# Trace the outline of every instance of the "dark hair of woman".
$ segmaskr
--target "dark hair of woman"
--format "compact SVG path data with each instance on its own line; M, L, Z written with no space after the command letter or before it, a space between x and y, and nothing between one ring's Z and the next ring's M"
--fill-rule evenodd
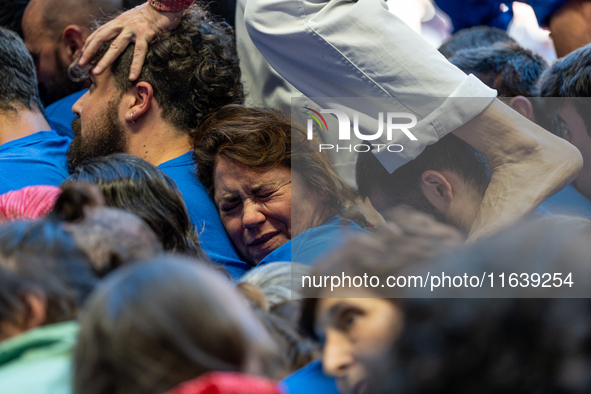
M81 326L75 357L75 375L74 392L88 394L160 394L183 382L210 371L232 371L258 374L274 377L272 359L275 349L272 341L255 315L234 289L229 281L212 269L188 259L170 256L162 256L145 263L124 267L111 274L93 295L81 319Z
M182 196L173 180L162 171L148 162L127 154L113 154L108 156L94 158L77 167L70 177L66 179L62 185L75 181L92 183L98 185L103 195L106 205L123 209L134 214L144 220L152 229L162 242L164 250L171 252L183 253L209 262L207 256L200 247L196 230L191 222Z

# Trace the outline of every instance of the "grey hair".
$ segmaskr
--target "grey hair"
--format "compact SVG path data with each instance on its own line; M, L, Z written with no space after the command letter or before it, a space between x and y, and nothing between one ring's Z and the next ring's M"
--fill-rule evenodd
M247 283L259 287L265 295L271 307L293 299L298 299L302 298L301 286L292 286L292 281L298 281L294 284L301 283L301 276L310 274L311 270L309 266L300 263L290 262L275 262L257 267L248 272L240 278L239 283Z

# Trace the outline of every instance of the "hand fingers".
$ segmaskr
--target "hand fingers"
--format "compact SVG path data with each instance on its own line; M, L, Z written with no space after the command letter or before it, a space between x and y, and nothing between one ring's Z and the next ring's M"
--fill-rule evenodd
M148 41L142 39L135 42L135 46L132 63L130 69L129 81L135 81L139 76L147 53L148 47Z
M79 61L80 64L84 59L84 64L82 64L80 65L85 65L88 60L84 55L87 48L92 42L95 38L97 31L94 31L87 37L82 48L82 55Z
M84 46L82 50L82 56L80 59L79 64L82 66L86 65L102 45L106 42L120 34L123 29L123 26L111 25L112 26L106 25L101 27L91 34L86 40Z
M126 33L124 30L111 44L108 50L93 70L93 74L98 75L104 71L108 67L112 64L127 47L132 40L132 33Z
M113 53L120 54L127 46L134 35L133 30L133 22L134 18L141 16L145 9L153 9L147 2L123 13L115 19L100 27L87 38L82 50L82 56L79 61L80 66L88 65L88 63L102 45L120 34L126 34L129 41L121 40L116 44L119 47L115 53L113 47L109 51L109 56ZM104 68L112 63L112 59L108 62L104 62L94 73L98 74L104 70ZM128 30L127 34L124 30Z

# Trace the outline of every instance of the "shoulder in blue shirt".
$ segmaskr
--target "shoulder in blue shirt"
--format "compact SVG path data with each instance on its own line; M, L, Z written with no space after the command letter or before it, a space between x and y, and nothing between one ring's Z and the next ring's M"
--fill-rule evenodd
M305 231L272 252L261 261L259 265L273 262L284 261L290 261L305 264L312 264L319 261L333 250L344 245L351 236L371 233L350 220L344 219L337 215L332 217L322 225Z
M51 127L60 135L68 137L72 139L75 137L71 127L71 123L75 117L72 108L77 100L89 90L87 88L59 100L50 105L46 109L46 117Z
M175 181L184 198L191 221L196 226L199 236L199 240L202 248L212 260L225 266L234 277L238 277L252 267L249 263L243 262L226 233L217 210L206 189L196 177L196 166L193 160L191 151L177 158L161 164L157 166Z
M3 181L0 185L0 194L25 187L36 185L47 185L58 186L68 175L66 164L67 152L71 139L58 135L54 130L49 131L41 131L25 137L5 143L0 146L0 175Z

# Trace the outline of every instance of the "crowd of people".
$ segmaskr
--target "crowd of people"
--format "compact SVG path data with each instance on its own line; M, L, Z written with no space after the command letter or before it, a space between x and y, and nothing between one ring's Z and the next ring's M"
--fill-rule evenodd
M591 101L591 25L591 0L529 1L541 25L549 25L559 59L550 62L504 32L509 14L498 14L500 2L490 1L490 19L476 22L450 11L451 0L421 1L449 12L456 30L437 50L381 0L246 0L196 3L192 0L0 0L0 243L0 393L5 394L163 394L240 394L499 393L591 393ZM414 288L406 284L426 274L441 277ZM475 1L457 1L455 5L478 15ZM412 123L396 124L397 116Z

